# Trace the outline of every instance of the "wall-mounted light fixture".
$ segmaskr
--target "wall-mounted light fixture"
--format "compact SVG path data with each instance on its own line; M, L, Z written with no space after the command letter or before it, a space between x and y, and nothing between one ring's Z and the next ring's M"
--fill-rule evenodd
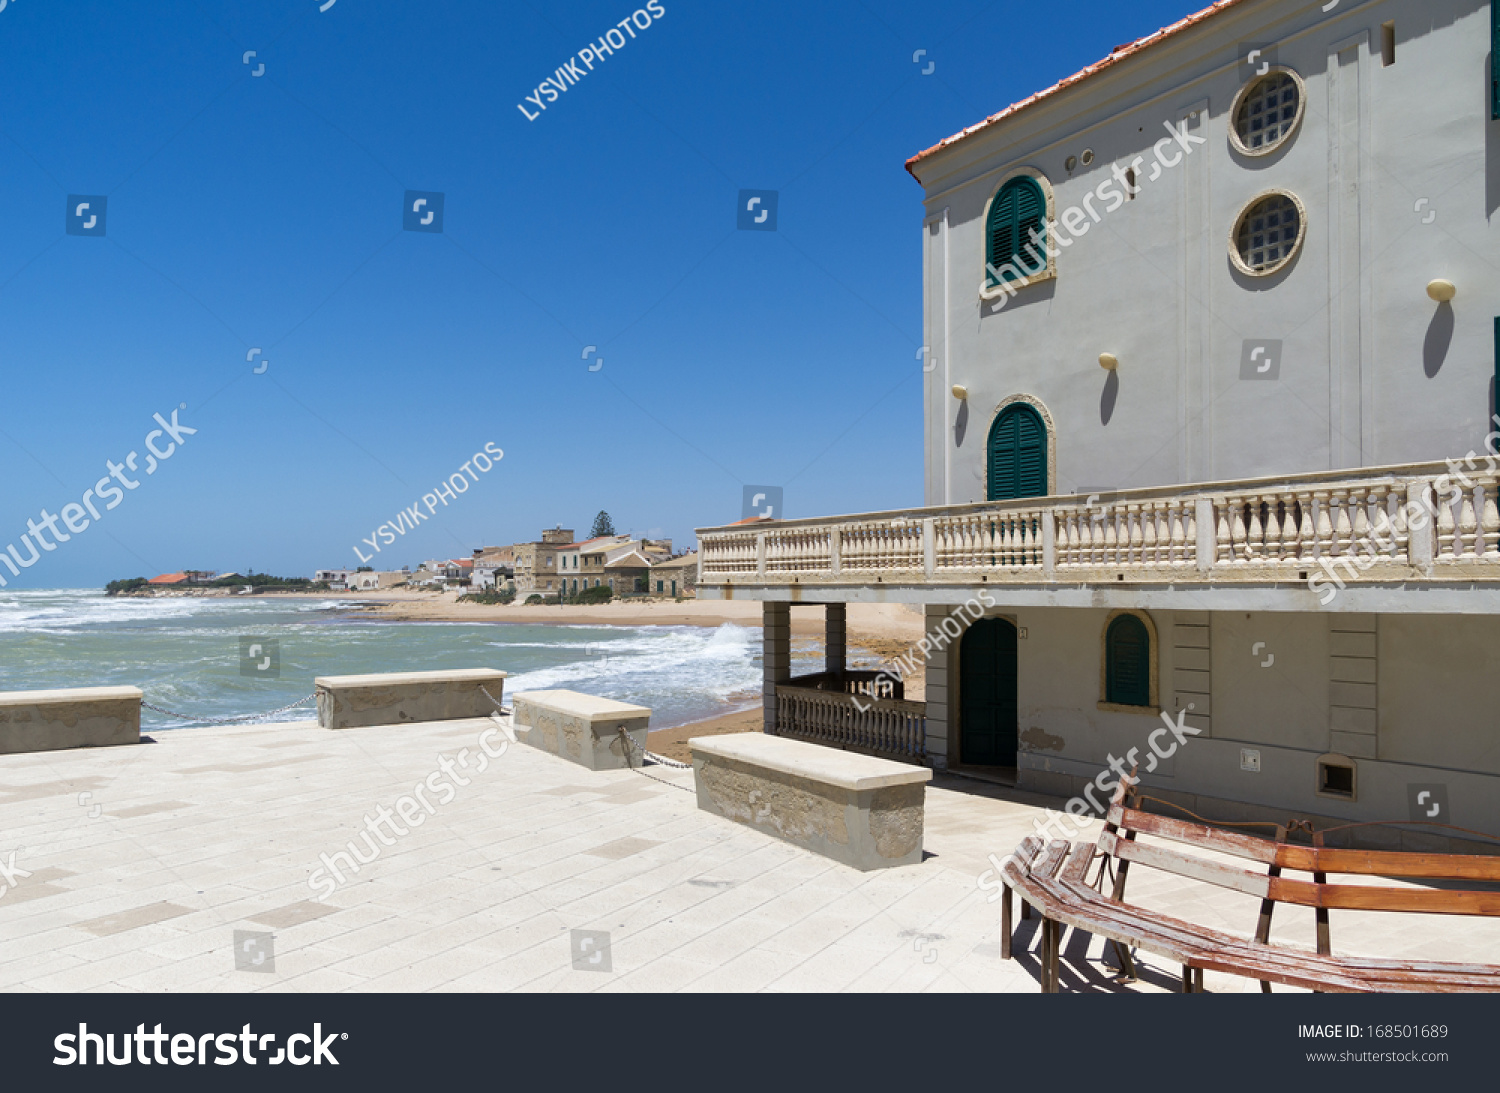
M1115 355L1108 353L1102 353L1099 358L1099 365L1106 370L1111 371L1117 370L1119 363L1118 359Z
M962 385L954 385L951 390L955 399L962 401L967 400L968 394L966 387Z
M1437 279L1430 282L1427 287L1427 293L1432 300L1441 303L1451 302L1456 296L1457 289L1453 282L1443 279Z

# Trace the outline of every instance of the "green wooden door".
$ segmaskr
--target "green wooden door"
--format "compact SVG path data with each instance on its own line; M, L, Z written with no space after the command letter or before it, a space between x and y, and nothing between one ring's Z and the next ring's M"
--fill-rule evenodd
M994 501L1047 495L1048 436L1040 414L1031 406L1018 402L1006 408L997 417L990 431L987 450L988 468L987 500Z
M980 619L964 634L960 648L961 719L960 762L965 765L1015 767L1017 762L1018 736L1018 694L1017 631L1013 624L1004 619Z

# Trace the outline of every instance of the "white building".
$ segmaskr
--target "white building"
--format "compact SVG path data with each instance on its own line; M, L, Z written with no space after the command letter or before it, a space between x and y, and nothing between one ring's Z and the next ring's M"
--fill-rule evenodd
M765 600L766 730L818 739L832 716L859 747L1071 795L1135 748L1150 792L1214 818L1400 820L1421 816L1500 834L1500 527L1494 462L1479 458L1458 478L1446 463L1493 443L1499 275L1489 219L1500 205L1500 90L1490 82L1491 6L1478 0L1366 0L1329 10L1303 0L1224 0L921 152L907 166L924 190L926 509L702 530L699 596ZM793 604L826 604L829 670L844 670L843 603L877 601L925 604L931 633L946 623L950 636L928 644L925 704L816 691L788 679L788 614ZM1151 756L1165 716L1196 730L1167 761Z

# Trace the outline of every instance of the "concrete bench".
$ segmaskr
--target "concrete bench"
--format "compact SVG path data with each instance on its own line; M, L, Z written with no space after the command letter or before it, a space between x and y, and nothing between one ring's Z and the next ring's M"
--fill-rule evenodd
M690 739L699 807L864 871L919 863L922 859L925 785L932 777L931 770L785 738L752 732Z
M651 712L648 708L566 690L551 690L516 694L513 700L517 738L523 742L595 770L621 769L641 765ZM619 735L622 728L634 745L629 751Z
M143 692L134 686L0 692L0 753L7 754L139 743Z
M332 729L486 717L497 712L506 672L490 669L462 669L316 678L315 683L319 726Z

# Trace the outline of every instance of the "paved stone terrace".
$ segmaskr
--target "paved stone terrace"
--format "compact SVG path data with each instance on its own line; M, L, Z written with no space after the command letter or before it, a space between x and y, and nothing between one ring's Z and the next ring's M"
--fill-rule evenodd
M927 792L927 860L918 866L862 874L696 809L690 770L593 772L517 743L478 773L479 737L490 721L465 721L328 732L309 722L248 728L158 731L155 744L0 757L0 860L30 872L0 897L0 989L179 991L1036 991L1035 937L1015 962L999 960L998 904L975 884L992 852L1001 857L1028 832L1043 800L956 778L941 778ZM389 806L467 747L470 783L431 815L321 903L307 882L322 854L345 849L380 805ZM1500 931L1489 922L1334 914L1335 949L1500 961ZM1246 934L1253 928L1258 903L1137 867L1131 895L1196 921ZM1074 932L1065 939L1064 983L1070 990L1174 990L1176 969L1148 956L1142 982L1124 989L1108 981L1102 942ZM607 973L573 968L572 929L608 931L612 969ZM235 930L274 934L274 972L236 970ZM1285 913L1275 936L1311 945L1311 914ZM1209 974L1208 990L1258 990L1257 984Z

